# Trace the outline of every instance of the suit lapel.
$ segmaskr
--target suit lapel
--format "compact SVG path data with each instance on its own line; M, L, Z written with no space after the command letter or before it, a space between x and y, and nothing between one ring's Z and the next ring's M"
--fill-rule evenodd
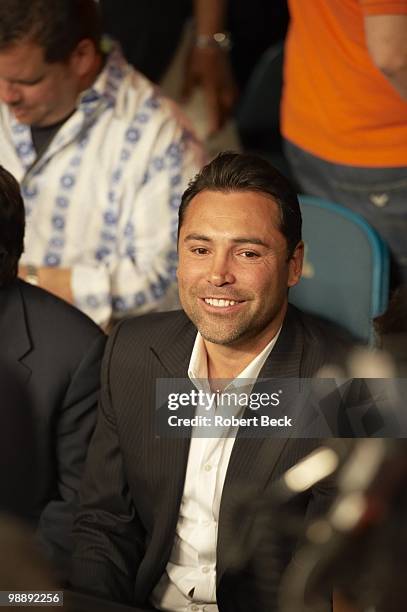
M30 379L31 372L30 368L24 363L23 359L32 350L32 344L28 329L23 299L20 286L20 281L16 281L9 287L4 287L0 289L0 327L1 349L1 359L4 363L8 364L12 372L16 372L16 365L17 367L18 377L21 382L26 382Z
M236 558L234 551L234 544L236 540L236 526L240 523L236 513L236 508L242 517L253 500L262 492L269 481L277 464L279 458L289 438L247 438L239 437L240 429L232 451L222 494L219 522L217 549L217 580L218 584L228 566L233 563ZM304 343L304 337L302 328L295 311L289 306L278 340L259 374L259 379L280 378L299 379L301 371ZM285 384L289 386L296 383L288 379ZM250 416L250 409L246 408L245 416Z
M301 374L304 346L304 334L295 309L289 305L279 337L269 357L266 361L259 375L259 378L300 378Z
M164 571L174 542L174 537L184 486L190 443L190 435L186 437L163 437L153 442L151 466L151 476L153 483L153 487L160 491L160 518L163 550L159 562L154 569L154 574L151 578L151 584L158 580ZM187 317L180 314L164 338L158 342L153 343L149 346L154 360L161 365L157 371L163 372L163 367L166 373L162 378L168 378L168 386L164 395L168 396L168 392L189 392L193 386L188 377L188 367L197 331ZM162 488L158 488L157 483L166 482L164 497ZM163 405L163 409L168 413L167 408Z
M168 378L165 382L166 389L163 395L167 397L170 392L188 392L194 387L188 377L188 367L197 331L187 317L180 316L162 344L151 344L151 350L155 359L159 361L166 371ZM161 437L155 453L155 459L152 465L154 479L158 482L162 479L162 474L166 473L166 478L170 481L169 492L167 501L168 533L175 530L178 513L183 491L189 450L191 429L189 429L186 437L175 436L171 438L167 437ZM184 417L193 416L192 406L182 413ZM162 409L169 415L168 409L165 403ZM172 540L167 544L172 546Z
M167 371L169 377L176 378L188 378L188 367L197 331L196 329L186 316L179 313L179 317L175 322L174 326L161 342L152 343L151 349L157 359Z

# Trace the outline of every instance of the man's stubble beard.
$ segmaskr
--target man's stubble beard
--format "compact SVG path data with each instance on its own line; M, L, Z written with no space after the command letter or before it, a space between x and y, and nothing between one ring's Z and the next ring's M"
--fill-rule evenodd
M225 324L221 321L216 321L216 315L214 315L215 322L209 323L201 317L191 318L201 335L206 341L216 344L223 345L228 345L237 341L246 331L246 326L241 324L225 330Z
M243 339L248 340L254 337L267 327L274 317L272 316L260 319L256 325L256 317L251 313L244 313L229 318L224 322L220 317L224 319L224 315L219 314L219 320L215 313L212 315L202 313L197 305L192 305L188 304L186 309L182 303L184 311L206 341L223 346L232 345Z

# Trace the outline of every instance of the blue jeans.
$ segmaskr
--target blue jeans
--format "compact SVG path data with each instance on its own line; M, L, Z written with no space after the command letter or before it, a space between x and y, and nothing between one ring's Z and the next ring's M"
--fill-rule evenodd
M284 150L289 163L293 178L297 183L300 191L306 194L319 196L345 206L362 215L377 231L389 246L395 266L395 284L407 281L407 167L391 168L357 167L328 162L301 149L285 139Z

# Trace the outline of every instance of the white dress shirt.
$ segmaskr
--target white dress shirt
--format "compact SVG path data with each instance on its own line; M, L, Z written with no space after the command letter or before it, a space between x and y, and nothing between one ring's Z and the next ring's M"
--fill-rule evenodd
M153 592L151 602L157 609L175 612L217 612L216 593L216 553L219 512L222 492L227 470L235 439L237 428L229 428L216 437L204 438L192 434L183 493L172 551L165 572ZM208 380L207 355L202 335L198 331L189 365L188 376L197 388L209 393L211 392ZM239 382L249 379L253 382L257 378L279 335L280 330L271 341L234 380L227 385L224 390L230 393L239 391ZM230 415L240 416L244 409L241 405L231 407ZM197 412L211 414L207 406L198 406ZM244 393L250 393L252 385L244 384Z

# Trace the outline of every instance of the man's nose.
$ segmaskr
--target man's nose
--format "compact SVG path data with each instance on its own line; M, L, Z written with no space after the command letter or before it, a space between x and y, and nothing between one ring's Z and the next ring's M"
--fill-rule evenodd
M226 254L219 253L214 256L211 263L211 266L209 271L208 280L212 285L217 286L222 286L226 284L231 284L235 282L235 278L234 274L232 270L232 265L229 256Z
M0 98L2 102L9 105L18 103L21 99L21 95L16 86L4 80L0 79Z

